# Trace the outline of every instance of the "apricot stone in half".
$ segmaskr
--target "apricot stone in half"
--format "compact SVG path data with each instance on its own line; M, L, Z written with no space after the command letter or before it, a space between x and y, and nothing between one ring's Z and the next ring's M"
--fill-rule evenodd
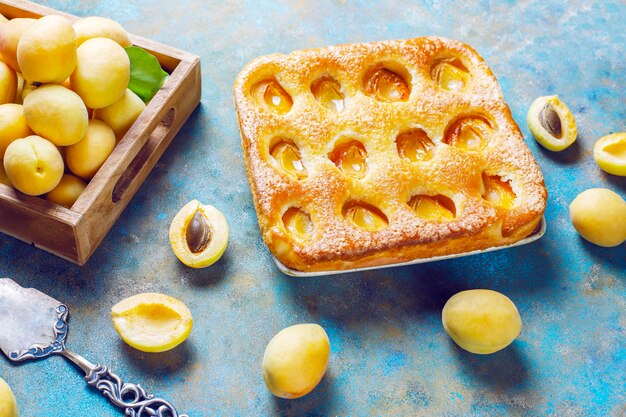
M172 349L186 340L191 331L193 323L191 312L181 301L163 294L153 293L146 293L133 296L121 301L112 308L111 315L114 326L117 332L124 341L134 348L144 352L164 352Z
M219 210L210 205L204 205L193 199L180 210L172 221L169 232L169 238L172 249L180 261L186 265L195 268L208 267L220 259L226 249L228 241L228 225L225 217Z
M527 118L528 126L536 141L545 148L551 151L561 151L573 144L577 137L577 127L575 119L568 107L556 95L539 97L533 102L528 111Z

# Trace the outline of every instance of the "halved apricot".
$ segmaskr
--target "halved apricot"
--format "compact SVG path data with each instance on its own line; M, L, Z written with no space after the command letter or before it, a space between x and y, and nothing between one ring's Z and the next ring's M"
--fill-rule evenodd
M272 79L265 80L258 83L251 89L259 105L260 104L266 106L281 115L288 113L293 105L293 101L291 97L279 83L276 79L272 78Z
M172 221L169 232L169 238L172 249L180 261L186 265L195 268L203 268L211 265L221 258L228 244L228 225L225 217L219 210L210 205L204 205L196 200L192 200L181 209Z
M489 175L483 172L482 179L483 177L484 189L483 198L487 201L494 205L508 210L514 207L517 196L512 189L510 182L505 180L499 176L495 175Z
M430 159L433 150L435 146L434 144L425 131L419 128L414 128L399 134L396 139L396 145L398 153L401 157L409 160L413 162Z
M565 149L571 145L576 140L577 134L577 127L575 119L568 107L556 95L540 97L533 102L528 111L527 118L528 126L537 142L547 149L553 151L560 151Z
M367 152L364 146L360 141L353 140L336 146L334 150L328 155L329 158L336 166L347 174L357 178L362 178L365 176L367 168Z
M431 78L438 84L440 88L450 91L457 92L462 90L469 82L470 78L469 71L459 58L444 58L435 62L431 69Z
M443 140L444 143L464 150L473 151L479 151L485 148L489 143L492 133L492 128L489 121L485 118L481 116L468 116L457 119L446 131Z
M388 218L380 209L367 203L360 201L351 201L345 205L342 211L345 218L351 222L354 225L367 231L377 231L385 228L388 224Z
M112 321L117 332L126 343L136 349L146 352L163 352L174 348L186 340L192 329L193 321L191 312L181 301L163 294L153 293L144 293L127 298L116 304L111 311Z
M306 176L306 170L302 161L300 150L296 144L288 140L281 140L270 148L270 154L277 162L282 170L283 171L288 174L298 178L302 178Z
M314 81L311 85L311 92L321 105L331 111L338 113L344 109L344 97L345 97L340 84L330 75L323 75L323 76Z
M408 204L415 213L420 217L430 221L451 221L455 219L456 213L456 208L454 202L448 197L441 195L429 196L431 195L415 195L409 200Z
M282 219L284 225L288 232L295 238L299 240L308 240L312 238L315 231L315 226L309 214L302 210L296 207L291 207L283 214Z
M626 176L626 132L621 132L608 135L603 137L596 142L594 146L594 158L599 167L609 174L621 176Z
M375 67L366 73L363 83L364 92L377 100L390 103L395 102L403 102L408 100L411 92L410 84L404 76L399 73L384 67Z

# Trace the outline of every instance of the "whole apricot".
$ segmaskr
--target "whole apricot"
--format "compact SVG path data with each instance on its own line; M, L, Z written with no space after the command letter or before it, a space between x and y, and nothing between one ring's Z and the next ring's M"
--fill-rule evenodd
M59 85L51 84L39 87L30 92L24 99L23 108L26 120L31 129L37 134L60 146L66 146L74 144L83 139L87 131L88 119L87 109L79 96L73 91Z
M319 383L326 372L330 353L330 343L327 335L323 328L316 324L299 324L284 329L274 336L268 344L263 357L262 368L265 382L272 394L278 397L290 399L302 397L312 391Z
M122 138L130 128L146 107L142 99L129 89L126 89L124 95L118 100L109 106L99 109L95 109L93 117L103 121L109 125L114 131L118 140Z
M36 19L30 18L13 18L4 24L0 25L0 58L16 72L21 72L17 58L17 51L19 42L22 36L36 21Z
M613 191L603 188L594 188L582 192L574 199L570 205L570 216L573 226L584 239L599 246L608 247L612 247L620 245L626 238L626 203L623 198Z
M47 140L35 135L13 141L7 148L4 158L4 166L8 177L13 186L20 191L29 195L41 195L53 190L59 183L62 177L64 168L62 157L55 145Z
M129 35L119 23L107 18L96 16L91 16L80 19L73 25L77 38L77 45L79 46L87 40L94 38L107 38L114 41L124 48L132 45Z
M112 129L102 121L94 119L90 119L85 137L77 143L65 148L65 155L68 166L72 173L84 179L91 179L104 163L113 150L116 144L116 140L115 135Z
M125 50L113 40L106 38L95 38L85 41L78 49L78 62L75 70L71 76L71 84L74 90L81 96L87 107L95 109L109 106L121 98L128 86L130 78L130 60Z
M0 377L0 417L18 417L18 410L16 400L12 391L8 384Z
M64 174L59 184L53 190L46 194L46 199L49 201L67 208L71 208L82 193L86 187L87 184L79 178L70 174Z
M442 312L442 323L447 334L462 348L472 353L483 354L489 354L503 349L515 340L521 331L522 323L519 313L513 302L506 296L495 291L483 289L461 291L451 297L446 303Z
M11 103L15 100L18 84L18 78L15 71L11 68L4 62L0 61L0 104Z
M12 187L12 185L6 173L6 171L3 163L0 163L0 183Z
M19 41L17 52L17 60L22 74L29 82L46 83L60 83L67 79L73 72L77 62L76 35L70 22L64 17L56 15L49 15L39 19L25 31Z
M6 149L14 140L27 137L33 134L26 121L23 111L22 105L9 103L0 105L0 159L3 159Z

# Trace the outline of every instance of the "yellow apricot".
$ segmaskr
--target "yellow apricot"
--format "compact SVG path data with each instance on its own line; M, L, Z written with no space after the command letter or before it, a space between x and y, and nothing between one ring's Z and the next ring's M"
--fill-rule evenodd
M76 43L76 36L71 24L65 17L54 15L39 18L22 36L17 47L17 58L20 69L25 79L31 82L44 83L60 83L67 79L73 72L77 62Z
M225 217L218 209L210 205L204 205L196 200L192 200L184 206L175 216L170 226L169 233L169 238L172 249L179 260L186 265L193 268L203 268L211 265L219 260L227 248L228 240L228 225Z
M116 144L116 139L113 131L110 127L100 120L90 119L85 137L77 143L65 148L65 153L68 166L72 173L84 179L91 179L104 163L113 150Z
M17 51L19 42L22 36L36 21L36 19L28 18L14 18L2 25L0 25L0 55L3 61L12 68L15 72L21 72L17 58Z
M33 134L26 121L23 111L22 105L9 103L0 105L0 159L3 159L6 149L14 140L27 137Z
M130 75L130 62L127 53L119 44L108 38L95 38L85 41L78 49L78 62L75 70L71 77L71 84L74 90L81 96L87 107L95 109L109 106L121 98L128 86Z
M537 98L531 105L527 114L527 120L529 128L535 139L538 143L547 149L555 152L563 150L573 144L577 137L577 126L575 118L565 103L560 100L558 96L545 96Z
M70 174L64 174L59 184L53 190L46 194L46 199L56 204L63 206L70 209L85 189L87 184L79 178Z
M116 304L111 311L112 320L116 331L126 343L136 349L146 352L163 352L174 348L186 340L192 329L193 321L191 312L181 301L163 294L153 293L145 293L136 295L123 300Z
M602 137L594 144L594 158L599 167L609 174L621 176L626 176L626 132L619 132Z
M22 93L25 85L25 81L21 73L17 72L16 73L17 78L16 91L15 98L13 102L17 104L23 104Z
M14 102L16 96L18 79L16 72L5 63L0 60L0 104L10 103Z
M15 397L11 389L7 383L0 377L0 417L18 417L18 410Z
M23 108L27 123L35 133L60 146L66 146L74 144L81 140L86 134L88 122L88 115L86 107L79 96L73 91L59 85L49 84L37 88L28 94L24 100Z
M588 241L599 246L606 247L612 247L620 245L626 238L626 202L616 193L610 190L603 188L595 188L586 190L581 193L574 199L570 205L570 216L573 226L582 237Z
M24 80L24 84L20 94L21 103L19 104L23 104L24 101L28 95L29 94L33 91L38 88L38 86L28 82L27 80ZM16 96L16 102L20 101L19 100Z
M0 14L0 24L3 24L9 21L9 19L7 19L4 15Z
M127 89L123 96L114 103L104 108L94 110L93 118L105 121L114 131L118 140L122 138L130 128L146 107L142 99L129 89Z
M299 324L284 329L273 337L266 348L262 363L262 368L265 382L271 393L277 397L290 399L299 398L309 393L319 384L327 369L330 352L330 345L328 337L323 328L316 324Z
M2 163L0 163L0 184L2 184L13 187L6 173L6 171L4 168L4 164Z
M128 34L120 24L110 19L97 16L91 16L80 19L73 26L76 33L78 47L87 40L100 37L109 38L125 48L133 45Z
M450 298L446 303L442 312L442 323L447 334L462 348L472 353L483 354L489 354L503 349L515 340L521 331L522 323L518 310L510 299L504 295L495 291L483 289L476 289L459 292Z
M35 135L13 141L6 150L4 158L4 166L9 180L16 189L28 195L39 195L44 194L54 189L62 178L64 166L62 157L55 145L47 140Z

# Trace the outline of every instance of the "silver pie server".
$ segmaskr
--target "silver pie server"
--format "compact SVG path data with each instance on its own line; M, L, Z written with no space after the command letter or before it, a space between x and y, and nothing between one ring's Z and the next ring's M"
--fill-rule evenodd
M69 309L66 305L32 288L28 289L22 287L12 280L4 277L0 281L0 330L0 348L9 360L16 362L44 358L53 354L61 355L68 359L84 371L87 384L97 389L116 406L124 410L125 414L130 417L189 417L178 413L169 402L155 397L136 384L125 383L107 367L99 364L93 364L65 347L68 328Z

